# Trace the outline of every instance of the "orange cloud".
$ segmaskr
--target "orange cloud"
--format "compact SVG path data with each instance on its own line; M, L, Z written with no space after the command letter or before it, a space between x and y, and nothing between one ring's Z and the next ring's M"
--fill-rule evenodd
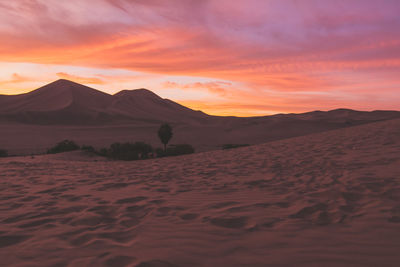
M118 68L169 75L185 75L207 77L235 81L260 86L271 90L286 91L299 91L332 90L342 81L341 77L331 78L324 73L345 71L368 72L378 69L400 69L400 59L395 58L391 59L381 58L357 61L344 59L331 61L327 59L330 55L316 51L312 56L304 55L298 55L290 58L272 59L261 56L266 53L260 47L250 47L249 49L262 57L254 58L248 57L237 47L215 40L202 33L191 33L183 29L171 29L169 30L157 31L153 34L141 32L132 36L99 36L86 44L79 44L54 46L48 43L34 43L39 41L34 39L30 48L18 48L18 44L27 42L22 40L13 40L7 37L1 38L8 41L0 45L0 60L22 62L31 62L47 64L63 64L107 68ZM383 44L383 49L392 47L393 43ZM186 44L182 48L179 43ZM212 87L217 89L222 95L222 90ZM209 85L209 90L213 90Z
M223 82L219 81L213 82L200 82L185 84L175 83L177 82L175 82L168 81L163 83L163 87L166 88L177 88L185 90L206 90L214 94L221 96L226 96L230 88L232 84L228 82Z
M216 97L225 99L226 106L233 102L238 109L271 110L291 111L294 104L296 110L304 110L317 106L312 103L323 101L325 106L347 105L351 107L385 108L395 106L400 100L393 92L400 90L400 34L399 3L395 1L349 1L342 5L331 2L322 4L318 1L263 1L259 0L237 1L220 0L198 1L174 0L169 2L158 0L89 0L85 1L71 0L50 3L43 1L10 1L0 4L0 61L92 67L108 70L119 69L146 72L165 76L167 81L169 75L197 77L229 81L236 86L211 82L191 82L161 83L159 87L211 92ZM113 80L98 76L88 78L68 74L64 71L58 76L84 83L106 84ZM259 104L273 101L273 108ZM244 88L236 88L238 83Z
M0 81L0 85L5 85L19 83L29 82L34 80L35 79L24 76L22 76L19 74L15 73L14 72L10 78L11 79Z
M89 84L96 84L101 85L106 83L101 79L92 77L83 77L75 75L73 75L66 73L60 72L55 74L61 79L65 79L73 81L78 83Z

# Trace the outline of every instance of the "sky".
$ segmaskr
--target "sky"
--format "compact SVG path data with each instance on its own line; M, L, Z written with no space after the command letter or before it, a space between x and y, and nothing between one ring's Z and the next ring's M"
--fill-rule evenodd
M215 0L134 0L20 0L6 1L0 0L0 94L18 94L28 92L60 78L75 81L111 94L124 89L147 88L164 98L168 98L191 108L215 115L253 116L346 108L361 110L400 110L400 0Z

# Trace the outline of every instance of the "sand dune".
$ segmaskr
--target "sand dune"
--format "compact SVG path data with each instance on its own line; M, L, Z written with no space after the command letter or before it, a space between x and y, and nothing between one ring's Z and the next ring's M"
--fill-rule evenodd
M112 100L112 96L85 86L63 80L59 80L26 94L6 96L0 96L0 113L2 120L33 124L71 124L76 123L80 124L84 122L93 121L97 121L102 111L108 104Z
M114 142L137 141L144 141L155 146L161 146L156 133L161 123L169 122L174 127L174 138L170 141L175 144L188 143L193 145L197 151L215 150L228 143L245 144L258 144L276 140L368 123L378 121L400 118L400 112L394 111L382 111L364 112L345 109L332 110L327 112L317 111L300 114L280 114L272 116L242 118L211 116L199 111L195 111L167 99L161 98L147 89L124 90L114 95L110 95L76 83L65 80L59 80L26 94L11 96L0 95L0 148L6 149L12 154L21 155L42 153L60 141L66 139L71 139L82 145L92 145L98 148L107 146Z
M184 121L187 119L207 117L207 115L201 112L197 112L179 105L169 100L163 99L150 91L145 89L129 90L124 90L114 95L110 95L86 86L66 80L61 79L26 94L8 96L4 95L0 96L0 117L3 121L47 125L70 125L95 124L99 125L120 123L137 120L142 121L159 122L164 120L173 121Z
M135 90L124 90L114 95L113 94L114 100L107 109L108 111L126 115L128 117L134 118L138 120L145 120L152 121L156 123L160 123L160 121L181 122L190 122L195 123L197 120L201 120L210 117L199 111L195 111L167 99L162 98L147 89L137 89Z
M391 120L284 140L227 151L214 151L186 156L133 162L99 162L100 158L74 153L47 156L6 158L0 160L0 259L3 266L397 266L400 258L400 120Z

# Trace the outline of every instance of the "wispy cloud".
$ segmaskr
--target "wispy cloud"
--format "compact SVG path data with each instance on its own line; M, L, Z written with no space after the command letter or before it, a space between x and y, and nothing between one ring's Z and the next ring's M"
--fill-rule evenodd
M228 82L214 81L216 82L199 82L184 84L168 81L167 81L163 83L163 87L166 88L177 88L185 90L206 90L210 92L211 93L221 96L226 96L229 89L231 89L232 84Z
M34 79L32 78L31 78L19 75L18 73L13 73L10 79L6 80L0 81L0 85L14 83L21 83L31 81Z
M106 83L102 80L102 79L94 77L83 77L62 72L56 73L56 75L61 79L65 79L73 81L80 83L87 84L94 84L101 85Z

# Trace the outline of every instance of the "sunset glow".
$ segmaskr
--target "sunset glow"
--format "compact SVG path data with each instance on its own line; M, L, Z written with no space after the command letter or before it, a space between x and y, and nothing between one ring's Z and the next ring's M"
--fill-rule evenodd
M396 0L347 0L329 1L307 0L303 1L287 0L240 0L236 1L220 0L71 0L67 1L51 0L16 0L0 2L0 94L17 94L27 92L60 78L75 81L112 94L124 89L147 88L165 98L169 98L193 109L199 109L211 114L245 116L349 108L361 110L388 109L400 109L400 2Z

